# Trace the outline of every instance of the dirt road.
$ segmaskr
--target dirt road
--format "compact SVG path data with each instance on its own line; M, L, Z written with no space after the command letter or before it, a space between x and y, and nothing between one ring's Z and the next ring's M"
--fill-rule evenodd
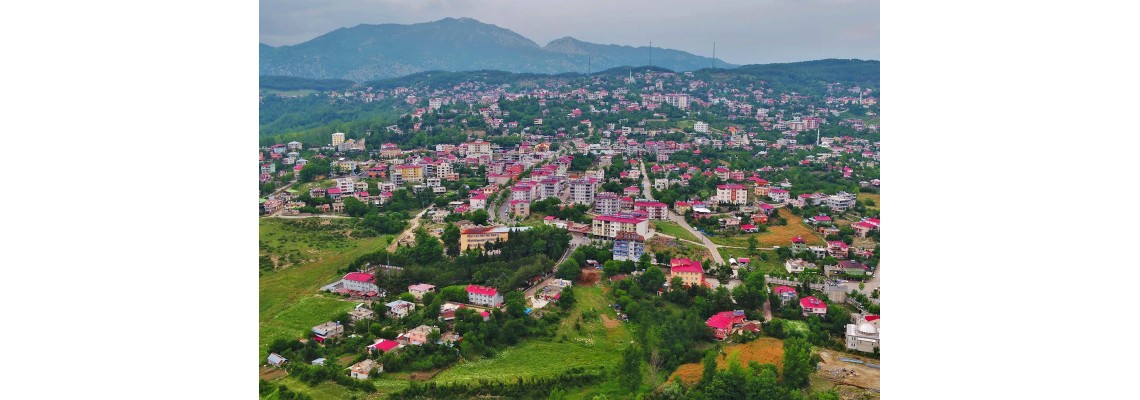
M410 227L399 235L391 242L387 248L387 252L393 252L397 249L400 242L403 238L413 236L416 229L418 228L420 220L427 211L432 209L432 206L423 210L412 219Z

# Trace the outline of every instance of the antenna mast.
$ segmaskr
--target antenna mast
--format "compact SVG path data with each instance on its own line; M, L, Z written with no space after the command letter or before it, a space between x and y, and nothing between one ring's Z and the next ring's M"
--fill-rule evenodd
M652 43L650 40L649 49L649 62L651 69L653 65L652 58L652 51L653 45L652 47Z
M715 58L716 44L714 40L713 45L712 59L710 62L710 68L715 68L715 66L716 56Z

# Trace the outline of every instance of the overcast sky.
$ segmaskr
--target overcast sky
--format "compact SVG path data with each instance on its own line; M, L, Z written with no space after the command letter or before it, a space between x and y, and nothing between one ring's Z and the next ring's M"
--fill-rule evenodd
M427 22L449 17L467 17L512 30L542 45L555 39L567 36L594 43L645 46L652 40L654 47L672 48L710 57L715 40L717 58L735 64L802 61L826 58L879 59L879 0L716 0L694 1L661 0L641 1L606 0L332 0L260 0L260 42L274 46L298 44L339 28L367 24L397 23L404 24Z

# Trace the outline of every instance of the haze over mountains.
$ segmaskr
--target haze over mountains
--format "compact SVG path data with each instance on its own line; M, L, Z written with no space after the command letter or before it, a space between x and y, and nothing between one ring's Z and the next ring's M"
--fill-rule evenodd
M559 73L597 71L620 66L649 64L650 50L648 46L637 47L588 43L567 36L542 46L514 31L468 18L446 18L438 21L406 25L394 24L364 25L338 29L298 45L276 47L260 44L259 75L288 76L319 79L346 79L358 82L409 75L418 72L434 70L458 71L491 70L555 74ZM654 47L652 51L652 65L678 71L687 71L710 67L730 68L738 66L681 51Z

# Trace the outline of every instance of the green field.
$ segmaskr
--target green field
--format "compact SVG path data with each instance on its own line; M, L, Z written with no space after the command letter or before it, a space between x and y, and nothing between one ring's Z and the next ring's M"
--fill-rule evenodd
M329 247L317 240L328 232L307 232L290 229L285 220L260 219L260 237L262 242L279 243L280 251L303 251L307 256L303 262L280 270L264 273L259 279L259 360L263 360L267 346L275 337L293 337L301 332L293 328L303 329L323 322L340 311L351 309L354 304L320 296L316 293L320 287L337 279L337 269L346 265L359 256L385 247L391 236L358 239L354 238L343 238L343 244Z
M675 222L667 221L652 221L653 227L657 232L667 235L695 242L700 243L700 240L690 232Z
M764 273L769 274L779 271L786 271L784 264L780 261L775 253L771 251L760 251L760 253L764 253L768 255L768 260L764 261L757 256L751 256L747 254L747 249L727 248L721 246L718 250L722 257L727 261L730 257L739 258L743 257L748 258L752 267Z
M620 352L633 338L624 323L617 323L613 310L608 307L601 286L573 288L577 301L574 310L563 322L558 337L550 339L531 339L501 352L494 357L470 362L462 362L438 374L432 381L439 383L473 382L483 379L508 382L514 382L517 378L552 376L576 367L589 368L618 365ZM611 327L607 328L601 317L581 322L581 331L575 331L574 324L584 310L595 309L610 320Z

